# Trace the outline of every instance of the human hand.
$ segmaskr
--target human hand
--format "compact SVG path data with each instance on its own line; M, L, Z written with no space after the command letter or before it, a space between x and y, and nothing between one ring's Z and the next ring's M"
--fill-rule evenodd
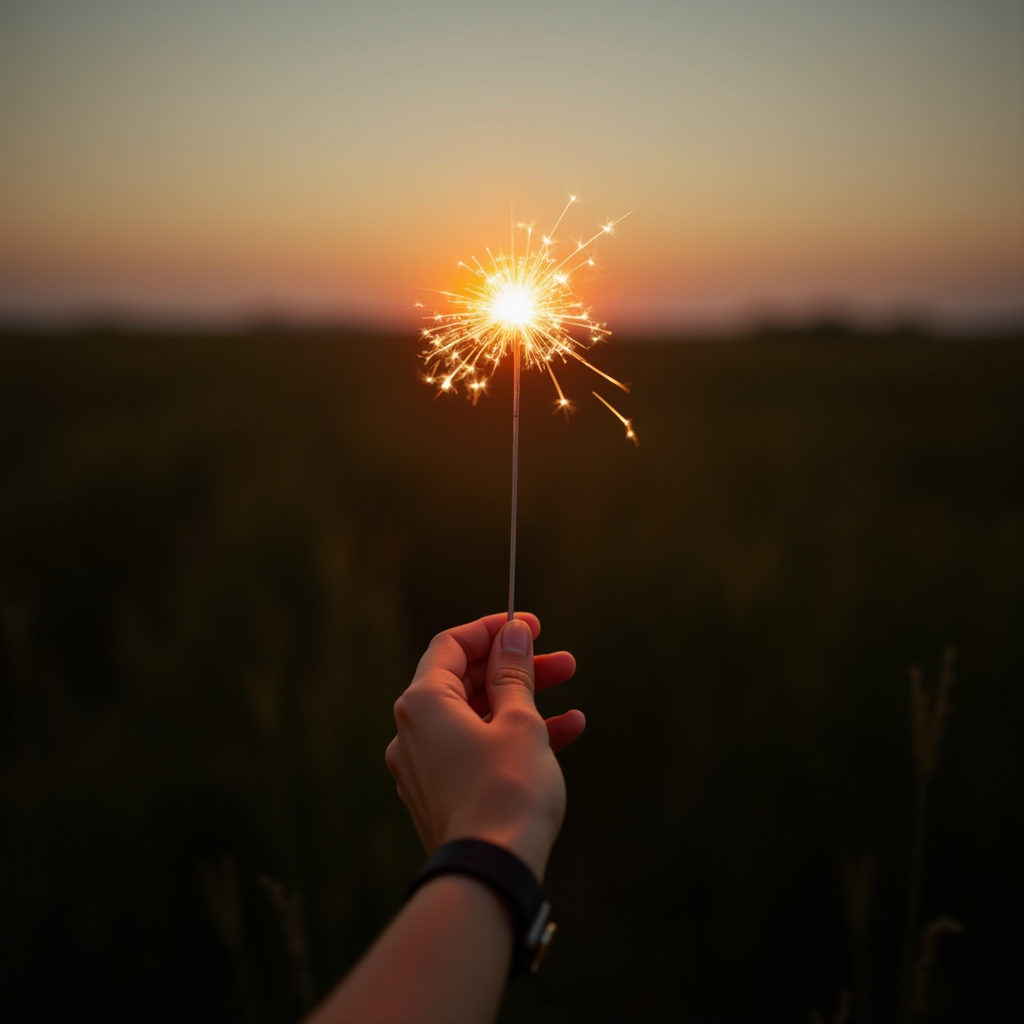
M575 740L586 726L582 712L575 710L544 720L534 704L534 693L572 677L576 660L567 652L533 656L533 640L540 632L539 620L529 613L518 613L511 623L504 614L494 614L436 635L421 659L412 682L395 704L396 735L384 756L428 854L441 845L459 837L490 840L518 855L542 881L550 851L564 818L566 797L564 779L554 754Z

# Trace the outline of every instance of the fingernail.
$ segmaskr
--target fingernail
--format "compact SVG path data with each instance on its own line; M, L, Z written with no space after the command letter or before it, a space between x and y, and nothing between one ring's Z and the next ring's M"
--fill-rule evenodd
M501 635L501 646L503 651L517 653L524 656L529 652L532 636L530 628L523 620L513 620L504 626Z

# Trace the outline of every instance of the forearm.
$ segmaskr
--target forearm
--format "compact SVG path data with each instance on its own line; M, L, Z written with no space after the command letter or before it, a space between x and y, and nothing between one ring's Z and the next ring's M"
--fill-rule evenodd
M307 1024L482 1024L495 1018L509 971L513 937L512 918L503 901L490 888L466 876L450 874L437 878L422 886L352 971L318 1009Z

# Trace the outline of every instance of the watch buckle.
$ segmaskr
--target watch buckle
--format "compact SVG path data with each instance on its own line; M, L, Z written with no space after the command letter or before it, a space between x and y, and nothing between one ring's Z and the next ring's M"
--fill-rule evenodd
M528 970L530 975L536 975L547 953L551 943L557 931L557 924L550 920L551 912L551 905L544 900L530 928L525 940L526 947L534 952Z
M554 922L549 922L545 927L542 935L539 941L532 961L529 968L529 973L534 976L538 971L546 955L552 941L557 931L557 924Z

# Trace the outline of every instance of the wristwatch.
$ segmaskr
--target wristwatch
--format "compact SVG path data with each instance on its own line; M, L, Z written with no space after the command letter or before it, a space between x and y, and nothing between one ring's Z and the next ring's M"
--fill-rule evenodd
M510 976L515 978L525 974L536 974L557 930L557 925L551 919L551 910L531 869L515 855L501 847L487 841L474 839L459 839L438 847L415 876L406 893L406 901L426 882L442 874L455 873L470 876L487 885L506 901L514 918L516 933Z

